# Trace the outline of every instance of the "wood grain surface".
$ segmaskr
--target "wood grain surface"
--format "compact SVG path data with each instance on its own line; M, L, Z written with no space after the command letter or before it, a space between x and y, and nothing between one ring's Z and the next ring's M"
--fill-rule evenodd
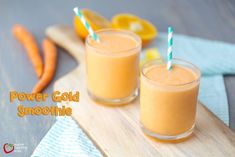
M77 38L73 29L63 26L54 26L47 29L46 33L55 43L68 51L79 62L79 66L74 70L57 81L54 86L54 90L71 91L80 91L80 103L74 103L68 102L64 104L72 107L73 111L72 116L79 124L83 130L92 140L104 155L110 157L132 156L139 157L153 157L160 156L171 157L179 156L183 157L194 156L206 157L210 156L217 157L222 157L233 156L235 153L235 134L221 121L213 114L206 109L202 104L198 103L196 124L196 128L192 136L188 140L182 141L179 143L162 143L148 137L142 133L139 123L139 101L138 99L128 105L120 107L109 107L98 104L91 100L87 94L86 87L84 55L84 44Z

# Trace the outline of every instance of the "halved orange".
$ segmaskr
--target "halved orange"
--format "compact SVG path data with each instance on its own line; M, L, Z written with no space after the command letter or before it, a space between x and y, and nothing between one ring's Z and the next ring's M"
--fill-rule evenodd
M142 43L143 47L146 46L152 41L156 38L157 34L157 29L153 24L146 20L142 19L137 16L131 14L125 13L121 13L123 14L118 14L113 17L112 20L112 26L115 28L124 29L132 31L139 35L142 40Z
M111 27L111 23L105 18L96 12L92 11L88 9L82 9L81 11L83 15L87 21L94 31L104 28L109 28ZM74 19L74 27L77 34L83 39L85 39L88 34L89 34L85 27L81 21L79 17L75 16Z

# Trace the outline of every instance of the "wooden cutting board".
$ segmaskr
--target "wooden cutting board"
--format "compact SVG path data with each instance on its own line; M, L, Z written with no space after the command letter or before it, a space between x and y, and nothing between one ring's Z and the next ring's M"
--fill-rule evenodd
M125 106L119 107L108 107L97 104L88 98L86 87L85 72L84 53L84 46L82 41L77 38L72 28L64 26L51 26L46 31L47 36L52 39L55 43L69 52L78 62L78 67L57 81L54 86L54 90L69 91L80 91L80 103L66 103L65 105L71 106L73 110L72 116L78 123L85 133L87 134L104 156L113 157L174 157L179 157L177 156L186 157L192 156L199 157L230 157L235 156L235 134L221 121L212 113L205 108L202 104L198 103L198 107L196 124L196 128L192 136L188 140L182 141L179 143L163 143L150 138L143 134L139 126L139 99Z

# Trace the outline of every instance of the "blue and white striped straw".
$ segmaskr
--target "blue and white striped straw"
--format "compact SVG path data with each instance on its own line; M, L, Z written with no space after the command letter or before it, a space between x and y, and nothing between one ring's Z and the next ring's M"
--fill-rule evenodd
M83 15L78 7L76 7L73 9L76 15L78 16L85 27L94 40L98 42L100 41L97 35L90 26Z
M168 44L167 59L167 69L170 70L172 69L172 52L173 38L173 28L172 27L168 27Z

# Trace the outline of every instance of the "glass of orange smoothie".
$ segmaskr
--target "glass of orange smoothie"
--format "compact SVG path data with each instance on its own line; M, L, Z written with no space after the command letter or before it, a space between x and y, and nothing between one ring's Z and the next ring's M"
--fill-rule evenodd
M101 103L106 104L112 105L123 104L127 103L133 100L138 94L138 87L139 65L139 56L141 49L141 39L135 34L131 32L122 30L110 29L105 29L96 32L101 42L94 41L91 36L88 36L86 40L86 65L87 81L88 93L91 98Z
M199 87L200 77L200 72L198 68L194 65L186 61L179 59L172 59L172 70L168 71L165 63L160 60L155 60L148 62L142 67L141 74L140 97L140 116L141 126L144 133L153 137L163 140L175 140L187 137L192 133L195 125L195 121L197 101Z

